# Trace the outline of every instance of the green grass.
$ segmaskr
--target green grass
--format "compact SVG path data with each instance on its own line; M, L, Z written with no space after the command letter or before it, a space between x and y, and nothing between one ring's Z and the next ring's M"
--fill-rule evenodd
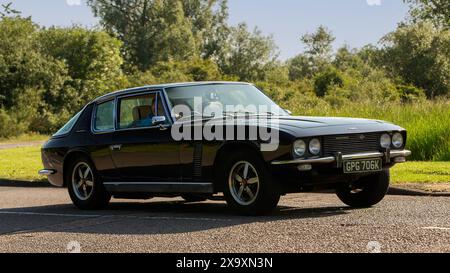
M403 127L408 130L407 148L412 150L413 154L410 160L423 161L450 161L450 102L445 100L437 101L425 101L418 103L411 104L383 103L378 104L374 102L358 103L349 103L336 108L332 107L322 101L306 102L293 102L289 108L293 112L298 115L319 116L354 117L365 118L388 121Z
M50 138L49 136L45 135L38 134L34 133L28 133L16 137L10 138L0 138L0 144L16 143L27 142L40 141L44 141Z
M38 171L42 169L42 166L40 152L40 147L27 147L23 148L19 148L0 150L0 180L34 181L40 181L44 179L38 175Z
M393 183L450 183L450 162L409 162L405 164L399 164L393 168L391 174Z
M23 181L40 181L44 178L38 176L37 173L42 167L39 147L26 147L24 148L19 148L0 150L0 179ZM407 162L409 163L397 165L392 171L392 183L450 183L450 162Z

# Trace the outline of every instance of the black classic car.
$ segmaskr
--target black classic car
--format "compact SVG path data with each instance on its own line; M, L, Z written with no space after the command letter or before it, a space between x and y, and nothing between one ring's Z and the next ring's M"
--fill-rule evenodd
M135 199L147 199L155 197L182 197L189 202L203 201L223 194L230 207L239 213L250 215L258 215L268 213L276 207L282 195L291 193L333 190L345 204L358 208L370 207L382 201L388 190L390 181L389 169L398 163L404 163L411 152L405 149L407 134L403 128L383 121L362 119L305 117L293 117L288 110L282 109L252 84L225 82L203 82L148 86L116 92L101 97L88 104L47 142L42 149L42 158L45 170L40 171L54 186L67 187L74 205L81 209L100 209L106 206L112 198Z

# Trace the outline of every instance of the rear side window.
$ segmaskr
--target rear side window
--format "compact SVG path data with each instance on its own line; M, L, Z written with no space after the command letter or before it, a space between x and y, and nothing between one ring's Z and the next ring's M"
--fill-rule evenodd
M77 114L66 124L56 133L52 136L59 137L57 136L62 136L70 133L73 128L77 122L83 111L81 111Z
M94 129L95 131L100 132L110 131L114 130L115 126L114 125L114 101L109 101L104 103L97 105L95 112Z

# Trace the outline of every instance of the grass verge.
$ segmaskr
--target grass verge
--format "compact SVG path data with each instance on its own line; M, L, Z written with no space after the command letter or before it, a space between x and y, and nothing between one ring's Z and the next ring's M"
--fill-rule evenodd
M450 102L446 100L441 100L437 101L425 101L421 103L409 104L383 103L378 104L371 102L353 103L349 103L341 107L334 108L326 104L310 104L302 105L298 103L292 107L286 106L298 115L305 115L355 117L382 120L394 123L408 130L407 148L413 151L411 160L420 161L450 161Z
M39 147L26 147L22 148L19 148L0 150L0 180L35 181L41 181L44 179L36 174L42 167ZM450 183L450 162L407 162L409 163L396 165L392 170L392 180L393 184L413 183Z
M394 167L391 173L393 182L398 184L407 183L450 183L450 162L409 162L405 164L399 164Z
M40 147L26 147L22 148L7 149L0 150L0 180L6 180L29 181L35 182L44 180L46 180L38 175L38 171L42 169L42 166L40 152Z
M0 144L22 143L25 142L44 141L50 138L48 137L50 136L33 133L27 133L29 134L24 134L17 137L11 138L0 138Z

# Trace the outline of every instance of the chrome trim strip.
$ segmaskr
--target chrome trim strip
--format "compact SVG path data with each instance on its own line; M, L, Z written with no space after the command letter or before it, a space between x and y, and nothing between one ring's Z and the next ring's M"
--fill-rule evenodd
M189 185L208 186L213 185L213 183L206 182L202 183L186 182L105 182L102 184L107 185L118 185L116 186L125 185Z
M96 124L95 123L97 116L97 110L98 106L99 106L106 103L113 103L113 114L112 112L113 118L113 123L115 120L116 104L116 100L114 99L109 99L111 100L106 100L99 103L94 104L93 109L91 115L91 133L95 135L112 133L116 130L115 129L103 130L96 130L95 128Z
M45 170L41 170L37 173L42 176L47 176L55 174L56 172L55 170L51 170L43 169Z
M214 193L214 187L213 183L197 183L185 182L187 183L179 182L115 182L107 182L103 184L107 190L111 192L126 193L170 193L205 193L210 194Z
M94 105L92 114L91 115L91 133L95 135L102 134L107 134L117 132L140 130L160 128L162 127L167 129L171 127L173 123L173 119L169 119L170 124L166 124L162 126L154 126L135 128L129 128L121 129L119 128L118 119L119 104L119 100L130 97L152 94L157 94L157 99L161 98L163 105L166 117L171 117L170 113L167 106L167 101L164 100L163 97L165 98L163 89L139 89L131 94L127 94L119 95L113 98L106 99L100 102L96 102ZM95 126L96 112L98 105L110 102L112 101L114 102L113 113L114 129L108 130L103 131L95 130Z
M284 161L274 161L270 164L275 165L281 165L304 164L328 164L336 162L336 157L324 157L326 158L306 159L299 159ZM355 160L360 159L379 158L383 158L384 154L380 152L374 152L372 153L364 153L348 155L343 155L343 160ZM391 151L390 158L402 157L406 157L411 156L412 152L408 150L404 150L402 151Z

